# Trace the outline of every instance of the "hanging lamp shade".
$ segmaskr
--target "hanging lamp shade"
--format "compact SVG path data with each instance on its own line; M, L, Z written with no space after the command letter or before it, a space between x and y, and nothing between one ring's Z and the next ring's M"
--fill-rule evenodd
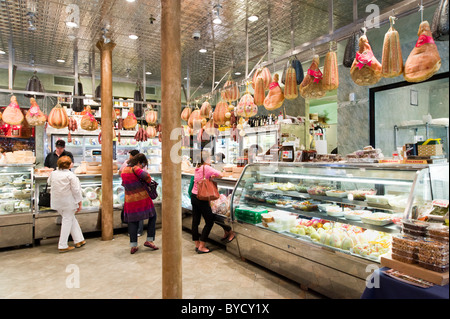
M28 81L25 90L28 91L38 92L45 93L44 88L41 82L37 76L36 74L36 70ZM28 98L32 98L39 99L44 98L44 95L34 94L24 94L24 97Z

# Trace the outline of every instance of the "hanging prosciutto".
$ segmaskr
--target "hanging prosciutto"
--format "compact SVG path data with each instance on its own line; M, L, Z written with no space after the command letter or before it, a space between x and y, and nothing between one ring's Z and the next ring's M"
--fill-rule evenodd
M30 98L31 107L30 108L26 114L25 119L26 117L26 120L30 126L39 126L44 125L47 119L43 112L40 110L39 106L34 98Z
M19 125L23 122L24 118L24 116L18 104L16 96L12 96L10 100L10 104L7 106L3 112L2 116L2 120L6 123L12 125Z
M254 99L250 93L248 89L248 85L245 93L241 98L237 106L236 111L236 116L247 118L254 116L258 113L258 106L254 103Z
M323 75L319 68L320 59L318 55L314 55L313 59L305 77L299 87L299 92L301 96L305 99L309 98L313 98L313 99L322 97L326 94L326 90L323 87L322 79Z
M363 86L371 85L375 84L381 80L382 76L382 67L374 55L368 40L367 36L365 34L360 37L359 42L359 49L357 53L351 68L350 72L352 80L358 85Z
M268 94L264 101L264 107L269 111L277 109L281 107L285 99L283 92L280 87L278 82L279 78L279 74L275 74L273 80L273 81L270 85L270 89Z
M433 39L430 27L428 21L423 21L419 27L418 35L419 37L415 46L406 61L404 71L404 77L407 82L421 82L426 80L433 76L441 67L441 59L436 45Z

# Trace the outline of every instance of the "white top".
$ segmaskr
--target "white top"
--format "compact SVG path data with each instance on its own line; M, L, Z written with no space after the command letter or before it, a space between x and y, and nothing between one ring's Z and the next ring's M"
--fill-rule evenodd
M74 173L67 169L61 170L57 169L51 173L46 183L51 186L51 208L57 210L65 208L77 208L78 203L82 201L82 194L80 182L78 178Z

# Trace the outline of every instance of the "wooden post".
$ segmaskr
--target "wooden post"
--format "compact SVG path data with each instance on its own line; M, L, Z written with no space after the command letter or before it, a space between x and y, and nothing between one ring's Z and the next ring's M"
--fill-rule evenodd
M101 217L102 240L113 240L113 150L113 133L112 114L113 110L112 95L112 51L116 44L112 42L105 44L103 40L99 40L96 45L101 53L101 132L102 142L101 146L102 156L102 193L106 196L102 196Z
M161 0L161 88L162 92L161 111L162 145L162 269L162 298L167 299L182 299L182 258L181 235L182 227L181 216L181 165L180 161L171 157L171 151L180 140L180 135L172 141L171 134L174 130L181 128L180 112L181 108L181 62L180 15L181 9L180 0Z

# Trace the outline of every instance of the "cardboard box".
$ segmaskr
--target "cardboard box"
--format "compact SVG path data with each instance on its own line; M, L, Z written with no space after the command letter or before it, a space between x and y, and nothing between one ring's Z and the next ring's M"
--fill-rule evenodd
M404 263L400 261L392 259L391 255L381 256L380 262L383 267L388 267L397 270L406 274L412 276L428 281L441 286L446 286L449 282L449 272L444 273L440 273L436 272L423 268L416 264L410 264Z
M443 155L443 145L441 144L429 144L425 145L418 145L418 155L421 156L434 156Z

